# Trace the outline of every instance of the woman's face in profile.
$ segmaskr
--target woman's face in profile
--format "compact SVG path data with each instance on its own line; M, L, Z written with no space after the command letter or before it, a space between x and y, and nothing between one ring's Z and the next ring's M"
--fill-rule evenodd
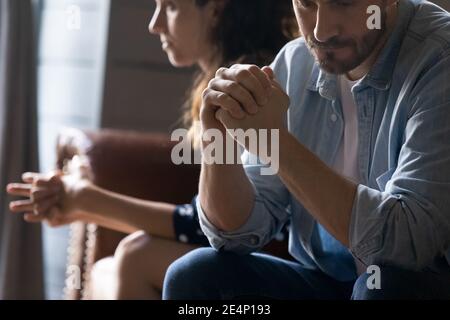
M153 34L159 35L162 44L162 48L167 54L172 65L179 67L191 66L197 64L202 67L206 65L213 50L209 35L213 27L215 18L214 1L210 1L205 5L201 7L196 5L195 0L155 0L156 4L156 9L149 25L149 31Z

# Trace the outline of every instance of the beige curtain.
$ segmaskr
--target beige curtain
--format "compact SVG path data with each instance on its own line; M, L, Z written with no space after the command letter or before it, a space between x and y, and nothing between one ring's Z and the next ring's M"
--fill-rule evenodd
M44 298L43 287L42 246L40 225L33 225L25 223L20 215L14 215L9 212L8 205L9 199L5 192L5 187L8 182L19 181L22 172L37 169L37 144L36 115L35 56L34 17L32 9L32 0L0 0L0 299L40 299Z

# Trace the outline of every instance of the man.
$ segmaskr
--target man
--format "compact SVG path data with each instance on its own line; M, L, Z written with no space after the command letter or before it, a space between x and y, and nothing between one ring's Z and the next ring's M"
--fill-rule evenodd
M201 118L203 130L240 128L279 130L279 146L271 146L273 152L279 147L279 171L277 175L262 175L260 170L270 159L246 152L244 165L224 165L203 163L198 204L202 227L214 249L201 249L187 255L174 263L166 274L164 297L170 299L214 299L248 297L266 297L282 299L341 299L450 298L450 15L425 0L293 0L294 7L302 37L285 46L270 69L239 65L220 70L205 92ZM290 252L296 261L292 262L254 253L272 238L287 220L291 221ZM371 13L380 14L379 27L372 28ZM255 155L261 157L259 166L250 162ZM283 126L287 109L287 126ZM205 148L212 142L203 141Z

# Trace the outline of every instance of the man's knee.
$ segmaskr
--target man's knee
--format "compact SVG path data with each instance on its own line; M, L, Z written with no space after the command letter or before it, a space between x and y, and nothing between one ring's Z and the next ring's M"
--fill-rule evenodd
M358 278L354 286L352 299L357 300L388 300L411 299L430 299L427 295L431 294L430 288L432 288L434 282L438 280L425 272L415 272L393 267L381 267L371 274L365 273Z
M233 262L238 256L231 253L221 253L211 248L201 248L190 252L177 260L168 268L164 282L163 299L173 300L188 299L220 299L220 280L224 272L232 272L232 266Z

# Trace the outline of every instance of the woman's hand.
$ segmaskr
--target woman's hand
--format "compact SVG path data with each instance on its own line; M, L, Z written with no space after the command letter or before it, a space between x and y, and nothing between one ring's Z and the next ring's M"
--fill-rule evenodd
M29 199L10 202L10 210L15 213L24 212L24 219L29 222L40 222L45 221L52 226L58 226L67 224L78 220L82 220L85 214L83 196L88 187L92 184L89 179L90 172L89 167L86 162L79 157L74 157L68 165L65 173L58 171L52 172L46 175L35 173L24 173L22 177L24 183L12 183L7 186L7 192L12 195L27 197Z

